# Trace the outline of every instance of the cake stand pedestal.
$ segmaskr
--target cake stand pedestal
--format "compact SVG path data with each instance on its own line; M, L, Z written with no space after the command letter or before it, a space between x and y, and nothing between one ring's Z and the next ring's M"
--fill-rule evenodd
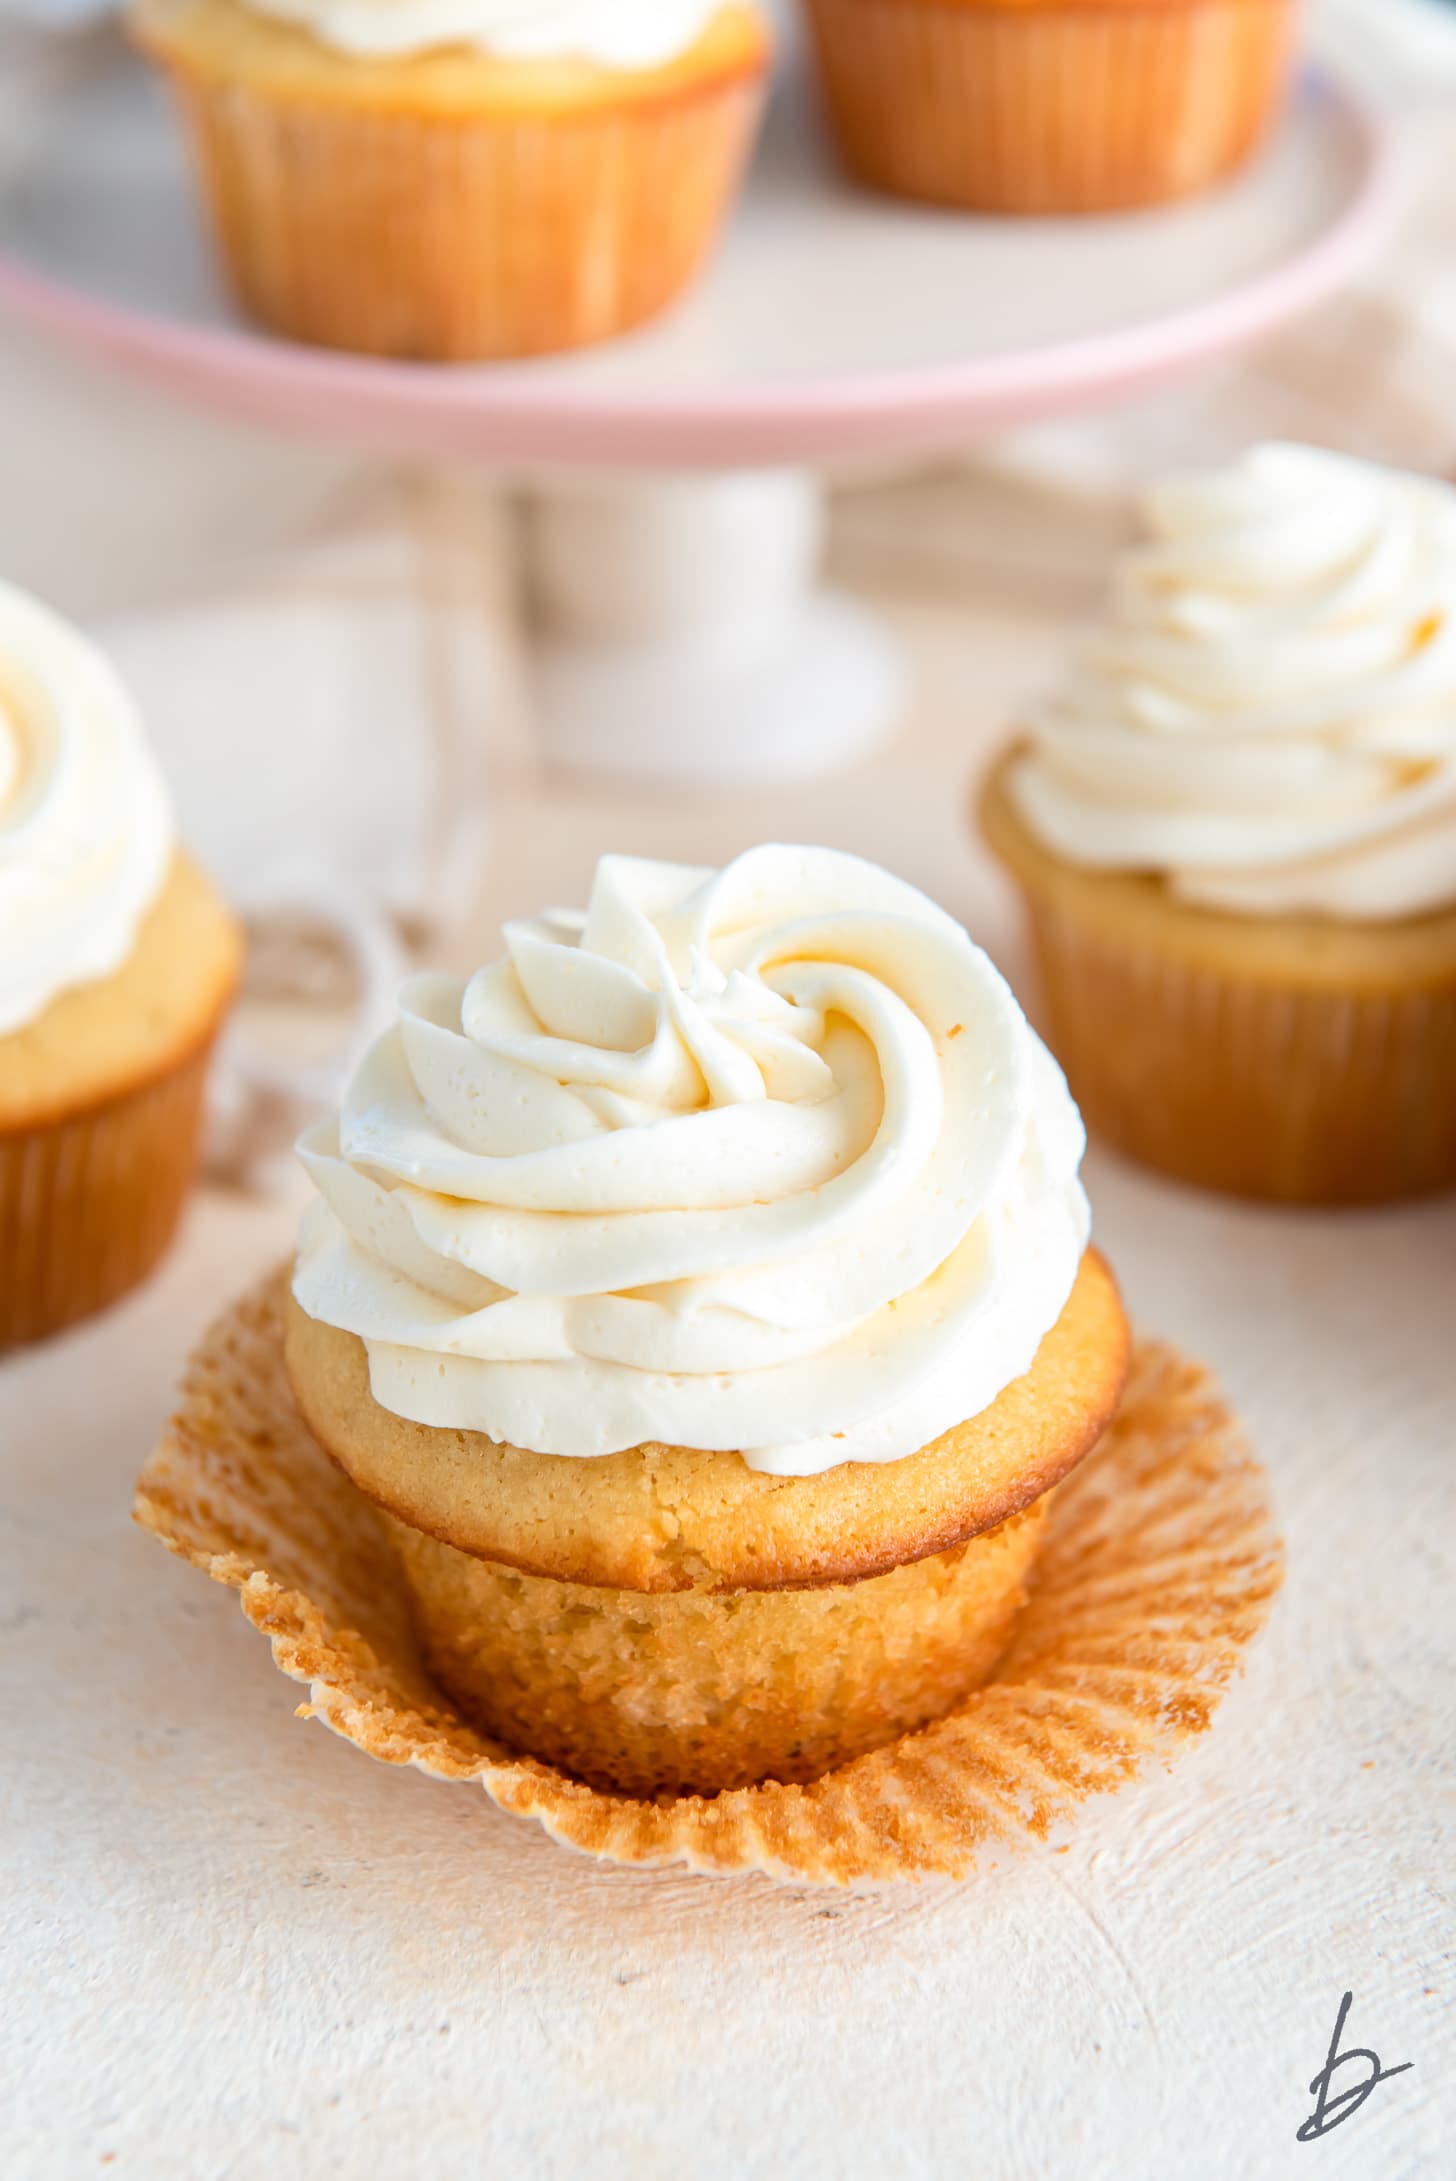
M801 776L853 761L877 745L900 711L905 678L896 648L873 614L818 582L824 525L824 487L809 470L651 476L628 482L598 479L536 489L526 512L525 580L538 634L535 679L542 753L551 764L708 786Z
M1343 283L1378 242L1395 198L1391 133L1361 94L1335 74L1308 73L1263 154L1228 187L1184 207L1105 219L1024 221L959 217L867 196L838 179L793 69L778 88L753 174L716 264L692 295L653 327L603 349L518 366L436 367L314 351L248 330L224 297L197 215L181 144L157 82L117 41L88 42L0 176L0 299L66 339L178 391L312 433L451 463L486 462L527 492L526 578L536 617L543 749L552 762L698 784L810 773L857 759L893 724L905 682L889 638L859 606L817 586L822 505L806 465L901 461L1037 418L1128 395L1262 336Z

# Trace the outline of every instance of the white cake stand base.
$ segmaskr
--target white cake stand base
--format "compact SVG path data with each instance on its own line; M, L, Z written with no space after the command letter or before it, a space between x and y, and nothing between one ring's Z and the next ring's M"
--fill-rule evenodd
M824 527L822 486L807 470L588 478L536 487L526 504L525 581L538 638L534 669L541 752L550 765L700 786L811 776L853 762L876 747L893 728L905 698L906 678L897 649L879 621L847 598L818 586Z

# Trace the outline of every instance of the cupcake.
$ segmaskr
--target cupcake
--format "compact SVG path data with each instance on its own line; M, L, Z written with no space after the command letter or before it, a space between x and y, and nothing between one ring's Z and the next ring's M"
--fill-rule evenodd
M417 976L332 1118L299 1146L319 1195L304 1219L284 1345L292 1393L313 1434L385 1518L434 1679L478 1729L589 1783L639 1796L808 1779L946 1713L990 1672L1022 1608L1053 1487L1097 1444L1126 1377L1128 1333L1113 1278L1089 1246L1080 1122L1062 1079L998 974L955 922L910 887L850 856L769 846L716 872L612 857L599 864L588 910L507 926L505 956L469 979Z
M756 124L770 49L762 18L749 0L132 0L133 33L173 82L224 259L241 305L265 324L299 340L387 356L451 361L524 356L606 340L662 310L694 275L735 191Z
M1148 541L1130 552L1117 575L1110 621L1063 689L1038 708L993 773L982 800L985 832L1024 894L1042 977L1050 1038L1091 1127L1133 1157L1186 1180L1252 1197L1327 1203L1378 1202L1456 1185L1456 495L1446 485L1295 445L1259 446L1225 472L1177 478L1147 495Z
M806 0L831 127L850 172L879 190L954 207L1021 214L1080 214L1157 204L1204 190L1238 167L1260 140L1275 110L1289 70L1295 0Z
M0 585L0 1347L47 1335L111 1302L146 1275L173 1232L195 1165L207 1058L240 970L238 926L205 879L175 846L166 791L125 690L102 655L82 636L30 597Z

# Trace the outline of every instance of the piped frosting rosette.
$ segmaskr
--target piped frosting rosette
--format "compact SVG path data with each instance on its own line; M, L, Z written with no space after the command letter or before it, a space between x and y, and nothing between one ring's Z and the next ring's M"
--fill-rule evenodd
M1028 746L1009 772L1008 789L1027 826L1050 849L1084 868L1158 871L1181 898L1239 914L1313 913L1360 920L1418 916L1456 901L1456 491L1435 480L1392 472L1306 446L1258 446L1227 470L1172 479L1146 496L1150 542L1128 553L1118 572L1112 616L1064 687L1031 718Z
M506 956L469 979L424 975L405 985L397 1023L366 1056L335 1120L314 1128L299 1148L320 1195L305 1217L293 1287L302 1309L366 1343L373 1397L397 1416L560 1456L597 1457L650 1441L741 1453L753 1468L791 1476L907 1456L984 1407L1026 1370L1069 1296L1088 1237L1089 1213L1078 1175L1085 1137L1065 1083L997 971L957 923L915 890L856 858L821 850L767 846L718 871L617 858L600 862L588 911L508 925Z

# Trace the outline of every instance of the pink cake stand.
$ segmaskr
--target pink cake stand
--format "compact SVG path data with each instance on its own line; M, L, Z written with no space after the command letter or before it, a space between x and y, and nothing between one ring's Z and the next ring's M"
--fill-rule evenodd
M838 180L794 79L782 84L740 212L708 277L678 309L646 331L601 350L519 366L451 367L383 362L297 346L250 331L231 311L200 230L178 136L151 74L105 41L63 79L0 195L0 299L61 338L177 392L305 432L437 459L485 459L529 484L528 567L545 634L540 653L543 735L556 760L696 781L808 773L855 758L883 735L899 706L903 677L889 638L861 607L817 586L821 503L808 463L877 462L951 447L1016 424L1126 396L1251 342L1336 289L1375 247L1394 202L1392 143L1378 116L1350 86L1329 73L1307 74L1267 152L1232 185L1185 208L1088 222L955 218L871 197Z

